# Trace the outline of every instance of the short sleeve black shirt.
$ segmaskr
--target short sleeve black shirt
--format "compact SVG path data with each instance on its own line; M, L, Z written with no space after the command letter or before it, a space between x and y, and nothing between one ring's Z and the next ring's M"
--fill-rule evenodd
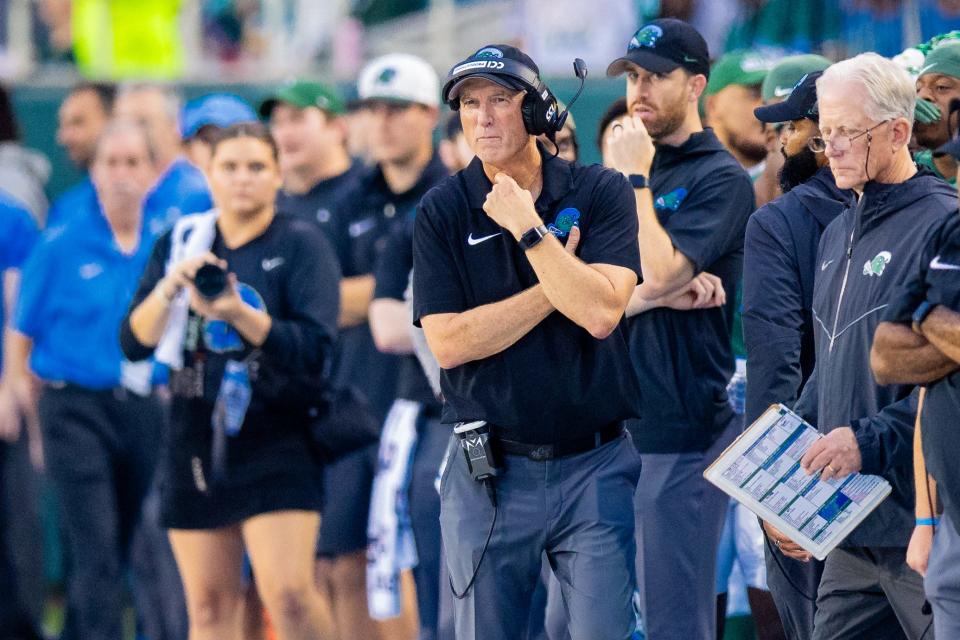
M606 339L599 340L558 312L553 313L512 346L496 355L441 372L441 385L444 397L443 422L483 420L496 425L503 437L534 444L547 444L584 436L636 414L639 390L626 347L625 326L623 322ZM477 158L464 170L440 184L424 198L414 226L414 321L438 313L457 313L506 299L537 284L537 276L514 238L486 215L482 208L491 184ZM582 232L578 255L586 263L604 263L640 271L634 194L622 175L596 165L585 167L547 156L543 148L543 189L536 203L537 212L564 242L572 219L577 221Z
M277 195L276 206L277 210L317 224L335 250L341 267L349 260L350 254L349 237L347 231L348 220L344 219L347 211L347 197L356 190L365 170L361 163L355 162L345 173L318 182L307 193L297 194L281 191Z
M349 250L343 266L344 277L374 274L379 260L391 237L401 233L406 220L412 218L421 199L428 190L448 175L439 157L435 154L426 166L417 182L406 193L394 193L387 183L379 166L367 170L356 186L342 201L343 210L333 213L345 221ZM368 323L341 330L336 357L334 377L337 385L354 387L365 395L378 417L384 418L397 393L402 368L403 357L381 353L376 348Z
M937 482L937 493L954 525L960 524L960 467L957 463L957 453L960 449L960 430L957 419L960 414L960 370L929 385L922 411L922 449L927 470ZM942 305L954 312L960 313L960 215L954 213L932 237L919 261L919 269L901 285L897 298L887 311L887 320L909 324L914 310L925 299L936 305Z
M747 220L754 207L754 195L749 176L724 148L710 129L694 134L681 146L658 145L649 180L656 214L677 249L692 261L696 272L706 271L721 278L729 303L723 308L687 311L656 308L629 319L630 352L643 393L639 420L627 423L640 452L652 453L702 451L709 447L733 416L727 400L726 386L733 372L731 336L735 296L742 270L744 234Z
M373 299L391 299L404 302L413 266L413 234L415 215L409 215L391 233L378 262L375 274L376 284ZM401 357L397 394L398 398L418 401L425 405L431 413L439 412L440 404L436 398L417 357L411 353Z

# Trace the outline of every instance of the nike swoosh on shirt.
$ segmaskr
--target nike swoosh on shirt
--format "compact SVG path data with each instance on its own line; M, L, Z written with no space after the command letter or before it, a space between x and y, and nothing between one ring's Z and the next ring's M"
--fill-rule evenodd
M938 255L931 260L929 267L930 269L939 270L960 270L960 265L945 263L940 261L940 256Z
M831 263L836 261L832 259L827 261L822 262L821 267L821 271L824 271Z
M349 236L353 238L359 237L372 229L376 226L376 218L372 216L352 223L348 227Z
M261 265L264 271L271 271L277 267L281 266L285 261L283 257L275 257L270 259L263 259Z
M779 87L779 86L774 89L773 95L776 97L785 97L790 95L793 91L793 87Z
M477 245L485 241L495 237L500 236L502 232L495 233L490 235L479 238L474 238L471 232L468 236L467 241L468 245L473 246Z

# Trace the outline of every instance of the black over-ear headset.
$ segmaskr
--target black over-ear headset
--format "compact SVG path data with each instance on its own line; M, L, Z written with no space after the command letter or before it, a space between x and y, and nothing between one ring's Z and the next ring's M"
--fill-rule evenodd
M541 79L535 70L518 61L502 58L486 58L478 59L471 57L451 69L442 92L442 98L452 111L458 111L460 106L458 97L450 99L449 95L454 85L465 77L481 73L506 76L518 81L522 86L525 94L521 107L521 112L526 131L531 135L537 136L546 134L551 141L563 127L569 113L569 109L583 91L587 70L585 62L577 57L573 63L576 76L580 79L580 85L575 95L565 110L560 113L558 102L555 96Z

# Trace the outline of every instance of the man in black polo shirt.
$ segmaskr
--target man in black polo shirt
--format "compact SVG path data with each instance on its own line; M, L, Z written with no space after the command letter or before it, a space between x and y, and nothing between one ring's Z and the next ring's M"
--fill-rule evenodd
M377 164L363 174L354 189L348 192L334 218L341 217L346 230L349 251L342 264L343 277L358 284L342 301L354 310L350 318L342 318L340 337L333 365L333 382L340 387L351 387L362 395L375 418L383 423L396 397L402 359L398 356L378 351L368 323L368 311L375 287L374 270L392 232L399 229L417 206L423 194L448 173L433 148L431 135L439 119L438 105L439 81L435 70L419 57L403 54L389 54L371 61L361 72L357 83L360 106L366 113L370 150ZM324 473L326 496L319 548L322 580L328 586L340 637L366 639L378 634L370 621L365 581L368 514L373 479L377 462L377 447L358 450L327 466Z
M369 310L369 325L377 348L382 352L399 358L396 398L384 425L371 520L368 526L367 581L372 614L379 618L393 617L399 611L401 596L397 578L401 567L392 566L392 578L388 580L391 554L382 552L394 539L394 531L401 535L405 525L392 526L396 513L408 512L416 553L416 563L413 569L421 640L437 639L440 559L439 498L434 484L450 434L449 426L440 424L441 407L414 352L411 307L404 300L413 266L413 233L417 202L404 207L395 213L383 240L384 246L378 257L375 270L375 288ZM417 186L418 191L425 191L447 177L447 171L437 171L436 156L426 156L433 148L431 128L419 127L408 136L411 147L430 159L429 170L424 171ZM383 151L383 127L397 126L405 114L392 115L389 105L380 106L368 101L374 120L383 119L371 135L372 149L382 158L390 157ZM409 446L413 455L402 457L394 454L399 446ZM397 487L391 479L399 470L406 480Z
M343 100L335 89L322 84L303 80L295 80L279 89L259 106L259 114L268 121L272 136L277 144L283 175L283 186L277 197L277 209L312 221L318 225L337 252L340 263L344 264L349 258L349 244L345 221L333 215L344 208L346 196L355 189L364 171L363 166L350 158L346 146L346 125L342 118L345 111ZM345 303L341 309L341 324L353 325L359 322L365 313ZM346 303L356 300L357 296L352 290L361 284L348 278L342 282L341 299ZM341 212L340 218L344 218L346 212Z
M561 583L573 639L622 640L633 632L633 515L630 503L639 473L639 458L620 424L635 413L639 392L626 348L623 311L636 282L638 266L637 225L629 186L621 176L595 165L586 168L558 159L536 143L536 134L557 132L564 124L553 96L540 80L537 67L527 55L505 44L482 48L450 71L443 93L444 100L459 111L466 137L477 156L466 169L443 182L424 198L414 226L414 314L442 368L443 420L464 435L453 438L441 484L441 524L444 548L455 594L457 635L461 640L523 638L544 550ZM493 485L473 479L465 453L478 440L475 428L488 429L499 469ZM561 240L582 238L576 256L565 250ZM476 459L473 474L483 475Z
M728 498L704 480L701 474L734 433L736 417L727 400L726 386L734 371L731 338L734 292L741 274L744 227L755 202L750 178L710 129L703 128L696 106L707 82L710 61L705 41L690 25L678 20L660 19L643 26L630 41L626 54L612 63L606 72L611 76L627 73L627 115L613 131L607 150L613 167L628 175L634 188L643 279L627 308L631 354L642 389L640 419L627 422L645 464L635 499L637 530L637 569L640 609L649 638L714 638L716 622L715 603L716 556ZM691 285L691 281L729 293L723 306L697 307L685 312L660 305L662 298Z
M941 227L924 250L914 274L906 279L897 298L887 311L886 321L877 328L871 355L871 365L879 383L926 383L926 393L914 440L914 467L916 495L915 526L907 551L907 563L924 577L924 590L934 612L933 627L937 638L960 638L960 611L957 606L960 595L960 468L955 461L960 446L960 431L957 427L957 417L960 413L960 285L960 218L954 213ZM936 155L947 155L955 161L960 157L960 140L953 140L939 149Z

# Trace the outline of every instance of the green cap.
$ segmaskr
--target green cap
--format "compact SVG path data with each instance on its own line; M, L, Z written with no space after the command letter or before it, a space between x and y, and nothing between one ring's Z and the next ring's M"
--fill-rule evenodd
M950 40L935 48L927 54L918 77L930 74L940 74L960 78L960 42Z
M258 110L262 118L269 118L274 107L281 102L286 103L298 108L316 107L333 114L345 114L345 107L343 99L334 88L320 83L297 79L279 88L272 96L261 103Z
M822 56L813 54L805 54L785 57L778 61L764 80L761 89L761 96L764 103L776 99L781 100L786 98L805 75L818 71L823 71L832 64L830 60Z
M772 59L754 51L743 50L728 53L720 57L711 68L709 80L706 89L706 95L712 95L731 85L756 86L761 85L774 63Z

